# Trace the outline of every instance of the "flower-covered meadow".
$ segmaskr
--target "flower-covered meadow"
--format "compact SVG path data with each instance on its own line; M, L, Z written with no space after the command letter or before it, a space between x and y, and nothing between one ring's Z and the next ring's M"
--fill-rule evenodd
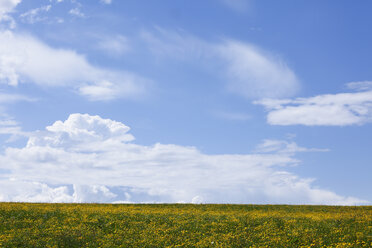
M37 204L15 203L0 203L0 247L372 247L372 206L349 207L331 206L252 205L220 205L198 204Z

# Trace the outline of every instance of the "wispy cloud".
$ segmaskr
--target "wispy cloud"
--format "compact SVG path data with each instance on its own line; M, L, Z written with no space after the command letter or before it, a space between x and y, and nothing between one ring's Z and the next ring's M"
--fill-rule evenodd
M293 155L298 152L327 152L330 150L328 149L308 148L298 146L295 142L291 141L291 142L284 140L276 140L266 139L260 144L256 147L255 152L258 153L270 153L275 152L280 153L293 154Z
M108 70L91 65L84 56L77 53L71 50L53 48L30 35L20 34L9 31L0 32L0 83L6 83L10 85L15 86L22 82L29 82L45 87L67 87L71 88L76 92L92 100L109 100L117 98L130 98L140 96L145 92L145 88L148 80L129 72Z
M279 97L293 96L299 91L299 82L294 72L280 59L276 59L264 51L250 44L229 40L217 46L217 50L221 58L225 60L227 70L226 72L229 79L228 89L236 94L240 94L248 98Z
M19 123L15 121L7 116L1 116L0 114L0 135L10 135L10 137L7 141L9 142L17 139L17 137L24 136L28 137L28 133L23 131Z
M41 7L33 9L32 9L20 15L21 20L28 23L33 24L37 22L44 21L48 18L44 16L41 16L43 12L44 13L49 12L52 7L51 5L46 5Z
M361 91L363 91L372 90L372 81L359 81L357 82L351 82L346 84L346 86L350 89Z
M272 125L295 125L318 126L336 126L361 125L372 121L372 91L370 82L355 82L347 84L348 87L360 90L360 92L345 93L320 95L307 98L285 99L265 99L254 102L256 104L262 105L268 110L267 122Z
M312 186L313 180L299 177L292 173L285 171L284 167L300 164L294 156L297 152L319 151L300 147L293 142L273 141L266 141L258 147L256 153L212 155L204 154L194 147L188 147L171 144L156 144L149 147L133 143L134 138L129 132L129 127L119 122L85 114L72 114L66 121L58 121L44 130L31 133L27 145L22 148L7 148L4 154L0 156L0 168L7 172L0 180L0 200L19 201L72 202L115 202L208 202L231 203L252 203L351 204L362 204L368 202L352 197L344 197L327 190L323 190Z
M196 64L213 67L218 77L223 77L227 82L227 89L231 92L252 99L280 97L287 97L295 95L298 91L300 87L299 80L295 74L283 60L278 57L273 55L266 51L251 44L230 39L223 39L215 42L211 42L203 40L184 32L171 32L158 27L156 32L142 32L141 36L154 54L184 60L191 60Z

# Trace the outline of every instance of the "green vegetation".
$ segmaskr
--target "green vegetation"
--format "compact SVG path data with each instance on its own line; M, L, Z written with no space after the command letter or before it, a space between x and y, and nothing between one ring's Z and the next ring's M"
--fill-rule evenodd
M114 205L110 204L44 204L0 203L0 247L372 247L372 206L355 207L321 206L254 205L202 205L180 204L159 204L155 205L137 204Z

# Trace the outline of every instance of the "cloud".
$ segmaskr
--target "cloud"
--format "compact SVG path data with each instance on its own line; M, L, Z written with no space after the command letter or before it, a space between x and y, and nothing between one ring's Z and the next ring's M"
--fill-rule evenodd
M44 12L48 12L51 8L53 6L49 5L46 5L41 7L33 9L32 9L20 15L20 18L25 22L32 24L34 24L34 23L46 20L46 17L41 17L40 15Z
M27 147L42 146L61 147L74 148L87 144L91 146L97 143L97 147L105 147L105 144L114 143L114 144L124 142L132 141L135 138L131 135L127 133L130 128L121 123L107 119L103 119L98 116L92 116L85 114L71 114L65 122L57 121L51 126L47 127L45 132L35 132L35 134L31 136L27 144Z
M281 97L292 96L297 93L299 86L298 79L294 73L283 61L276 59L257 48L249 44L230 40L231 41L226 41L222 44L217 46L217 49L221 57L226 61L227 74L230 79L228 87L231 91L237 94L240 94L248 98L275 97Z
M3 0L1 1L0 2L0 24L4 22L8 22L11 29L15 27L15 22L13 18L9 15L14 9L21 1L22 0Z
M20 0L2 0L0 3L0 18L9 13L10 12L12 12L15 7L22 1Z
M8 143L13 142L17 140L22 137L28 138L30 134L31 133L23 131L21 125L17 122L10 116L9 117L6 113L2 113L1 115L0 113L0 135L4 135L8 136L8 139L4 142ZM0 176L1 178L1 174L0 172Z
M282 153L291 154L293 155L298 152L326 152L330 150L326 149L308 148L301 147L299 146L294 142L290 142L283 140L269 140L267 139L257 146L255 150L256 153L273 153L271 152Z
M23 135L21 128L18 123L13 120L6 118L5 119L1 118L0 119L0 135L5 135L3 134L10 135L15 135L20 136L18 135Z
M315 188L311 179L301 178L284 170L285 166L293 166L300 163L294 157L294 153L309 150L288 142L266 141L259 147L257 152L249 154L232 154L212 155L204 154L194 147L188 147L171 144L156 144L149 146L135 144L127 126L122 123L86 114L72 114L66 121L58 121L44 130L32 132L26 146L19 148L8 147L0 157L0 199L8 201L82 202L199 202L239 203L344 204L348 205L363 204L368 202L352 197L344 197L327 190Z
M348 87L363 90L360 92L332 94L319 95L314 97L290 99L265 99L254 102L255 104L264 105L268 112L267 122L272 125L295 125L318 126L337 126L360 125L371 122L372 120L372 90L368 90L370 86L369 82L348 83Z
M47 87L68 87L91 100L109 100L117 98L126 98L137 97L143 94L148 80L141 77L125 71L116 71L104 69L90 64L85 57L71 50L53 48L45 44L32 36L24 34L20 34L9 31L0 32L0 83L5 83L16 87L20 83L33 83L40 86Z
M85 16L86 15L82 12L81 12L80 8L72 8L74 9L70 9L69 14L77 17L84 18Z
M288 97L295 95L298 91L300 87L299 80L295 74L282 59L267 52L251 44L230 39L226 39L215 42L208 42L183 32L171 32L158 27L154 33L143 31L140 36L146 43L151 51L158 56L164 56L182 60L189 60L196 64L211 68L219 78L224 78L227 83L227 89L231 92L245 97L250 99Z
M351 82L346 84L346 86L350 89L352 89L361 91L372 90L372 81L361 81L359 82Z

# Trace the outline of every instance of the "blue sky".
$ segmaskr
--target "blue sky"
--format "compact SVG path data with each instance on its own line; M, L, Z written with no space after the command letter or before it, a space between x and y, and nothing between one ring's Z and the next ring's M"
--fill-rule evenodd
M243 0L172 1L66 0L0 0L0 201L81 202L184 202L330 204L345 205L370 204L371 199L372 93L372 74L370 67L372 35L369 31L372 20L369 13L372 2L330 1L265 1Z

